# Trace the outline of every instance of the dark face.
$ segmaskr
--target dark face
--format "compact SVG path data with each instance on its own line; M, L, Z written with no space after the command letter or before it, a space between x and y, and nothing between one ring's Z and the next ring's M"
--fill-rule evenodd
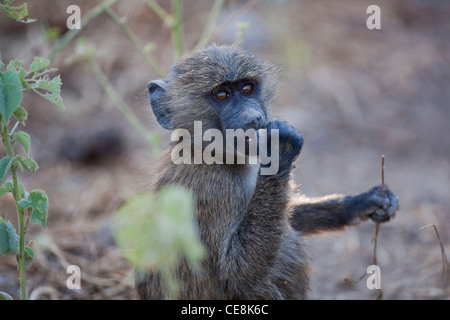
M261 88L256 80L245 79L239 79L238 81L226 82L216 87L209 93L207 98L218 115L216 126L223 134L226 139L228 146L233 145L235 151L240 151L247 156L251 153L250 149L253 148L253 154L257 152L256 148L257 138L257 130L267 127L267 114L260 97ZM233 137L228 135L227 130L234 132Z
M212 44L204 49L193 52L180 59L172 68L166 79L152 81L148 86L152 108L159 124L166 129L173 130L180 128L186 129L192 134L195 121L202 121L202 130L217 129L224 133L226 129L256 130L266 127L268 120L269 107L274 97L277 85L277 67L236 46L219 46Z
M242 129L246 131L253 128L256 131L267 126L267 114L260 100L260 88L257 82L245 79L241 79L233 82L227 82L220 85L213 89L208 98L210 102L219 115L219 128L223 133L227 129Z

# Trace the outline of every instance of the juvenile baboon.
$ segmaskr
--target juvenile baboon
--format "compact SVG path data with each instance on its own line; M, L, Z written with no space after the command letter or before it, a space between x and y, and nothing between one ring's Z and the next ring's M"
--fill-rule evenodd
M382 197L380 185L356 196L331 195L321 198L307 198L296 193L290 177L294 162L298 156L303 144L303 138L295 129L284 121L269 118L268 112L277 86L276 67L239 47L212 45L184 57L172 67L167 79L150 82L148 86L152 108L160 125L169 130L181 128L193 131L193 121L201 121L203 130L214 128L223 132L227 129L256 129L267 128L267 136L271 139L274 128L279 130L279 149L269 152L279 152L279 171L273 175L260 175L261 165L249 164L173 164L170 156L172 144L163 153L155 168L153 187L155 191L168 184L182 185L194 193L196 208L196 219L200 236L207 249L207 256L203 262L201 272L192 271L182 261L177 270L177 277L180 284L179 299L301 299L307 297L310 262L301 236L328 230L336 230L369 218L377 222L387 221L396 214L398 206L397 198L387 187ZM141 299L163 299L167 296L159 274L150 270L140 270L135 283Z

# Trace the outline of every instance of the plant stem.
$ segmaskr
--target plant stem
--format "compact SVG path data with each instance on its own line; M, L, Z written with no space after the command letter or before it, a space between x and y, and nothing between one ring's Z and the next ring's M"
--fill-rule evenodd
M19 265L19 272L20 294L22 300L26 300L26 286L25 263L25 253L24 248L25 238L24 215L24 210L19 207L18 203L20 199L19 185L17 177L17 168L14 163L11 167L11 171L13 182L13 194L16 205L17 214L19 227L19 253L17 254L17 258ZM10 141L10 137L8 133L8 126L2 123L2 137L5 148L8 156L14 157L14 152Z
M223 33L228 26L234 21L236 20L242 15L248 11L256 5L257 5L260 0L250 0L243 5L233 14L220 26L216 29L215 33L211 36L209 40L213 40L218 37L221 33Z
M146 52L145 51L142 44L139 39L123 21L117 15L110 7L104 7L103 2L96 0L99 5L110 18L121 30L140 53L146 61L153 69L157 74L158 76L163 77L164 73L159 66L153 56Z
M203 32L201 36L199 41L195 47L195 49L199 49L205 46L210 40L213 34L214 29L216 21L218 21L218 17L223 6L224 2L224 0L215 0L213 6L211 10L206 24Z
M182 24L182 0L172 0L172 7L173 15L168 14L155 0L145 0L146 4L153 10L164 23L167 26L171 28L172 35L174 47L175 58L176 60L182 56L184 51L183 45Z
M24 224L24 210L19 207L17 203L20 199L19 188L18 190L17 168L13 165L11 168L12 175L14 188L13 193L16 204L18 218L19 230L19 237L20 241L19 246L18 263L19 261L19 277L21 297L22 301L27 299L26 294L26 286L25 263L25 250L24 252L25 244L25 236L26 232Z
M81 29L74 29L70 30L63 35L55 44L47 57L51 60L75 37L83 28L85 26L93 19L103 12L107 8L108 8L119 0L108 0L103 2L95 7L87 13L83 15L83 17L81 20Z
M159 17L168 27L172 27L173 20L172 16L167 13L155 0L145 0L146 3Z
M183 54L183 46L182 23L182 1L180 0L174 0L172 1L173 13L174 21L172 27L172 33L174 44L176 56L176 60L178 60Z
M89 66L91 70L94 74L97 80L107 94L109 98L124 115L132 125L146 141L152 148L155 152L159 152L158 146L159 144L159 137L155 134L153 134L147 130L140 120L136 115L131 109L122 99L116 92L96 61L92 59L89 62Z

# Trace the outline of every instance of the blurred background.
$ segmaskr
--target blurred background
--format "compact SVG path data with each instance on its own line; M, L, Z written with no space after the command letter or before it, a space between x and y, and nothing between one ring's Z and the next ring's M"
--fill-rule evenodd
M239 1L184 0L182 16L183 47L185 53L197 47L201 39L221 43L239 42L242 46L279 65L283 71L280 88L272 115L288 121L302 133L305 143L295 171L295 179L300 191L311 197L333 193L357 194L381 183L381 155L385 155L385 181L400 200L400 210L394 220L382 225L378 237L378 262L384 299L450 299L450 289L443 279L443 257L438 239L431 225L436 227L448 256L450 252L450 19L450 1L393 0ZM177 57L171 30L144 0L117 1L109 7L113 14L100 11L93 14L97 1L28 0L29 17L38 21L26 24L17 22L0 13L0 52L3 63L20 58L28 67L34 56L52 57L51 67L57 67L63 83L62 96L67 110L63 111L36 95L24 94L23 105L30 111L26 129L32 140L31 153L41 167L35 174L21 173L20 179L27 189L41 188L47 192L50 202L48 226L44 229L37 225L30 226L27 238L35 240L35 261L27 272L27 286L30 299L134 299L133 270L115 243L113 220L116 209L124 201L145 188L154 151L124 116L96 78L91 64L81 59L83 46L75 45L82 39L89 44L91 59L106 76L113 91L136 114L148 130L158 132L163 142L168 134L158 127L149 105L146 87L149 81L163 77ZM372 262L375 224L367 222L342 232L308 238L314 268L311 299L375 299L379 293L366 287L366 277L358 281ZM17 264L14 256L0 257L0 289L18 298ZM87 24L65 45L60 47L61 39L68 39L66 8L77 3ZM381 9L381 30L370 30L366 27L367 7L376 3ZM68 290L66 267L73 264L81 267L81 290ZM14 201L7 195L0 197L0 215L16 223ZM158 0L166 13L172 13L172 1ZM203 37L206 25L211 26L208 37ZM148 55L156 62L156 66L150 65Z

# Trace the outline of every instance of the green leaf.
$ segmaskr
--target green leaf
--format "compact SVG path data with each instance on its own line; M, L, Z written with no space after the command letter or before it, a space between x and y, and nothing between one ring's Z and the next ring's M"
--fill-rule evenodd
M29 208L29 201L24 199L20 200L17 203L19 207L25 210L25 209Z
M4 13L11 18L16 20L16 21L24 23L28 23L36 21L36 19L30 19L24 20L24 19L28 14L28 10L26 2L19 6L15 7L9 5L13 2L11 1L4 1L4 4L0 4L0 11Z
M166 187L157 195L149 193L137 194L118 209L116 219L116 235L119 246L125 251L125 255L135 266L144 267L151 265L160 269L173 269L181 256L185 256L191 266L197 266L204 255L204 248L200 240L194 221L194 203L192 193L179 187Z
M28 15L27 5L25 3L20 6L14 7L13 7L9 5L12 1L6 1L6 4L0 6L0 10L11 18L16 20L20 20L24 18Z
M0 186L0 196L1 196L9 192L13 192L14 187L13 186L12 182L8 182L2 186ZM23 185L19 184L19 192L21 192L21 186L23 191ZM2 220L0 216L0 221ZM23 193L24 195L24 192Z
M21 184L19 184L18 187L19 192L19 196L22 198L25 198L25 190L23 185ZM12 190L11 191L12 193Z
M34 259L34 253L32 249L30 247L26 246L25 246L24 250L25 254L25 268L28 268L33 263Z
M201 241L195 221L195 208L194 197L190 191L176 186L169 186L161 189L158 194L146 193L136 195L118 209L115 222L116 239L119 246L124 252L126 258L137 267L139 278L139 269L153 268L160 271L164 285L167 289L168 296L176 298L178 285L174 271L183 256L189 266L195 270L201 270L201 262L205 255L205 248Z
M22 86L18 75L13 71L5 71L4 73L0 73L0 113L2 116L2 120L4 124L7 124L11 116L17 108L18 109L22 100Z
M10 221L5 222L2 217L0 220L0 255L8 255L11 249L16 255L19 251L19 237L16 233L16 231L14 227Z
M30 219L30 221L39 224L43 227L45 227L47 219L48 213L48 198L46 194L43 190L36 189L31 192L28 196L27 200L21 200L17 202L19 206L24 209L31 208L32 212Z
M10 251L9 243L8 238L8 231L6 223L3 219L1 219L0 224L0 256L3 255L8 255Z
M16 234L16 231L14 227L10 221L9 220L6 224L8 233L8 241L10 250L17 254L19 251L19 235Z
M27 120L28 114L28 113L23 107L19 107L14 113L15 118L22 124Z
M0 160L0 180L3 184L11 168L12 163L14 158L7 156Z
M24 79L28 73L23 67L23 61L19 60L11 60L8 64L7 68L6 69L7 71L11 71L17 73L22 83L24 83Z
M15 60L10 61L6 69L8 71L16 73L25 91L32 90L46 99L64 109L63 101L61 95L61 87L62 83L59 75L51 79L48 75L48 73L58 70L55 68L46 69L50 63L48 59L41 57L34 57L34 59L30 66L29 70L23 69L23 61ZM27 119L22 120L20 119L20 115L18 113L17 117L19 121L23 121ZM21 113L25 116L25 113Z
M13 300L12 296L2 291L0 291L0 300Z
M29 152L29 149L31 144L31 140L29 135L25 132L21 131L14 133L14 139L21 144L28 156Z
M30 67L29 72L37 73L39 71L49 66L50 64L50 60L47 59L42 57L35 56L33 61Z
M8 183L4 184L4 188L5 186L8 192L13 192L14 186L12 182L6 182Z
M34 173L39 169L39 167L35 160L33 158L29 157L16 156L16 160L28 170L29 172Z
M7 188L4 186L0 186L0 196L1 196L9 192Z
M62 101L61 92L61 88L62 82L59 75L50 80L44 79L38 79L33 86L33 90L44 98L51 102L55 104L64 110L65 108ZM45 92L37 91L39 90L43 90Z

